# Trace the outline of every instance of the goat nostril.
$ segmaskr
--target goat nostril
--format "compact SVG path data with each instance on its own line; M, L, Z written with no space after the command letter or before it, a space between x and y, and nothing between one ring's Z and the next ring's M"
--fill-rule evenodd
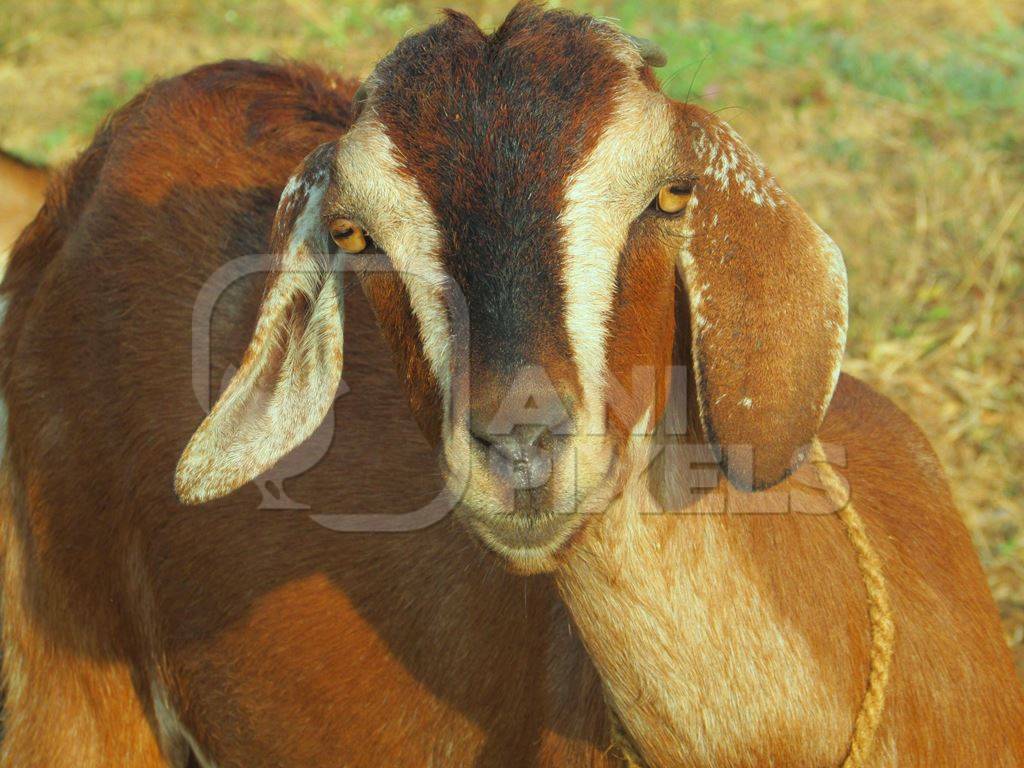
M550 434L550 429L545 425L518 425L512 429L512 440L517 444L519 448L524 450L529 449L547 442Z
M493 437L487 432L473 428L470 428L469 432L471 440L478 444L483 450L487 450L493 446L495 441Z
M493 456L499 456L505 461L514 465L524 465L530 462L535 451L534 446L534 441L525 441L519 432L513 431L512 434L495 435L483 433L474 433L473 437L483 451Z
M505 417L498 418L486 411L472 411L468 423L469 436L475 450L490 456L492 460L498 459L514 466L529 466L539 462L553 460L563 445L567 445L575 427L575 421L558 400L543 406L532 408L511 418Z
M506 434L496 434L477 428L470 428L470 437L479 449L488 453L493 452L513 464L527 464L556 449L560 441L571 433L571 426L567 422L553 427L545 425L517 425Z

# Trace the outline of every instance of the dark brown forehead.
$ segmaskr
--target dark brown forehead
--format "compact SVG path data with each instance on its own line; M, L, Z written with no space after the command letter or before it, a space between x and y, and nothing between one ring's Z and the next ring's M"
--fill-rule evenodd
M629 62L617 54L611 31L590 18L520 4L493 35L485 35L469 18L455 12L427 31L404 41L376 68L373 98L377 114L398 150L407 172L413 175L432 206L440 226L445 266L466 294L473 334L489 346L491 356L521 364L521 349L540 339L568 354L567 338L553 326L564 313L558 272L561 250L558 217L566 179L599 137L610 112L616 84L629 75Z

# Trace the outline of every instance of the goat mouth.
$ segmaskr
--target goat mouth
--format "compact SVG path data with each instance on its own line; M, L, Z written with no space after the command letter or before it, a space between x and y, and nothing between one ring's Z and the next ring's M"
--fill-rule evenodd
M530 494L531 502L525 508L518 504L512 509L498 509L468 505L459 507L459 516L491 551L503 559L506 567L513 572L526 575L553 571L559 566L565 554L584 531L588 522L601 513L615 494L614 473L609 472L605 482L591 489L589 493L561 507L545 506L536 491L524 490L516 494Z
M621 468L614 446L604 442L601 451L577 453L578 446L567 444L539 454L546 462L536 471L508 472L486 452L473 449L465 462L453 461L454 451L444 450L441 464L451 489L459 498L456 515L490 551L499 556L510 571L527 574L550 571L557 568L565 552L595 513L601 512L613 495Z
M511 514L485 515L471 513L465 516L470 527L490 550L504 559L508 568L516 573L529 574L549 571L557 566L560 554L565 548L585 521L584 516L575 513L559 514L549 512L535 515Z

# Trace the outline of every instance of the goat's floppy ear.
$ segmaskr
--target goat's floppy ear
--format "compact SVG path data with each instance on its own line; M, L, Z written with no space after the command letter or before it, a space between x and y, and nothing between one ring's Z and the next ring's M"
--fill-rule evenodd
M269 243L275 266L268 279L254 334L237 373L187 445L176 469L175 486L179 498L186 503L198 503L222 496L260 475L315 431L334 401L342 370L342 311L339 273L332 268L328 235L321 216L322 200L330 183L336 146L326 143L310 154L282 192Z
M692 349L698 404L706 438L713 445L728 479L742 489L764 489L785 478L800 463L827 410L838 376L846 338L847 316L846 272L841 253L834 243L780 187L731 127L700 108L679 105L677 115L687 163L698 171L688 213L688 242L680 252L679 264L690 298Z

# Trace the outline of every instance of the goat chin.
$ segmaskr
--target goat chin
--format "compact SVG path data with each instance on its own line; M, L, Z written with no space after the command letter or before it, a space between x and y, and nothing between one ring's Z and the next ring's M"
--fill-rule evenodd
M585 528L597 517L601 515L622 488L619 472L610 465L601 480L578 495L570 494L548 506L523 512L514 511L515 505L496 503L493 495L472 486L456 511L457 515L493 553L500 557L507 568L515 574L530 575L556 570Z
M621 460L608 442L603 440L578 440L571 451L552 463L549 476L535 488L515 489L502 474L488 470L487 462L475 457L457 463L450 458L457 453L449 449L442 464L449 491L460 499L455 514L512 572L525 575L552 571L556 568L581 531L595 517L601 514L623 487L629 464Z

